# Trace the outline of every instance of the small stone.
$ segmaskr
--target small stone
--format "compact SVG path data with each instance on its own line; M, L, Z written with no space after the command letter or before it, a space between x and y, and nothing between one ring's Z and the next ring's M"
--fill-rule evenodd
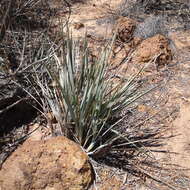
M84 27L84 24L82 23L74 23L74 29L78 30Z

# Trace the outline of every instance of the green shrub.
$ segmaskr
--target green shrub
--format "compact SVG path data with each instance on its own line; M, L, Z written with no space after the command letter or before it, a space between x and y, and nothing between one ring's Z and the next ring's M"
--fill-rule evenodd
M107 46L102 52L99 58L95 62L91 62L86 40L85 39L82 47L69 36L68 39L63 46L61 53L61 57L58 58L56 53L48 59L50 64L46 65L47 72L54 85L50 86L47 81L43 81L38 78L38 83L46 99L64 134L76 142L80 144L87 153L92 156L101 156L111 149L114 144L118 142L122 142L122 144L129 143L133 143L128 141L126 134L121 134L117 128L117 124L124 118L115 119L116 115L133 103L149 91L143 92L142 91L138 82L137 77L140 71L129 79L125 79L125 81L115 85L111 77L108 72L110 56L110 51L111 47Z

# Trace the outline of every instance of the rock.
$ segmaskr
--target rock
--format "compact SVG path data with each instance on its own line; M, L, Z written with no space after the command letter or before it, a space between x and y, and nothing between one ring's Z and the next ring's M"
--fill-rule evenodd
M152 60L155 59L155 63L157 67L163 66L168 64L172 59L172 55L171 51L169 47L169 43L167 39L162 35L159 34L155 36L147 39L141 42L139 46L136 48L132 61L138 63L147 63Z
M77 31L78 30L84 27L84 24L79 22L75 23L74 22L74 27Z
M117 21L117 29L118 27L117 31L118 33L117 37L120 41L125 42L129 42L132 38L136 25L135 21L129 18L125 17L120 17Z
M89 165L88 157L81 149L78 145L73 142L65 137L59 136L60 137L55 137L45 141L27 141L12 154L3 165L0 174L0 189L3 190L43 190L80 190L87 189L93 180L93 176L90 163Z

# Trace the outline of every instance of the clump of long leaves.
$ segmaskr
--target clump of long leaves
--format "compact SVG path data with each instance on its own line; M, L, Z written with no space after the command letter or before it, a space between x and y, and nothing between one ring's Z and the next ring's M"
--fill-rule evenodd
M121 120L113 120L114 117L133 103L147 92L142 92L138 84L137 79L138 73L133 76L129 79L115 86L108 72L109 65L110 51L111 47L107 46L102 52L99 58L95 61L91 63L86 41L85 39L82 47L69 36L68 39L64 44L62 50L61 57L59 57L55 54L51 57L48 65L46 66L47 72L51 80L53 85L51 86L46 82L38 80L38 83L42 90L43 94L47 101L53 113L61 127L65 134L81 145L88 155L96 156L102 155L107 151L109 151L113 144L122 138L122 143L124 142L129 143L126 135L119 132L116 127Z

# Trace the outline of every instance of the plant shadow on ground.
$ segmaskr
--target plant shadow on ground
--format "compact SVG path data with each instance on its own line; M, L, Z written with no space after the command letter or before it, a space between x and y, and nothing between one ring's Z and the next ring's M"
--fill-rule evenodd
M134 142L133 144L117 147L114 151L114 147L106 153L102 152L94 158L92 157L95 169L97 168L97 176L99 176L98 170L101 170L101 168L108 167L108 171L111 173L106 177L107 181L113 174L115 176L114 172L116 168L120 171L122 176L124 176L126 172L128 176L131 176L131 180L138 181L146 186L151 189L172 189L176 190L184 189L188 189L190 180L185 174L186 168L183 168L178 165L172 164L167 160L163 160L155 155L161 154L168 158L173 155L175 155L175 152L169 152L162 147L169 139L175 137L175 135L166 136L165 133L166 128L164 129L159 129L155 131L152 129L147 130L147 128L144 130L133 131L132 134L135 136L128 138L129 142ZM122 187L127 188L129 184L127 178ZM179 183L180 179L182 181L186 180L186 182ZM132 115L131 117L132 121L134 119ZM101 181L101 173L99 179ZM135 184L133 184L133 185L135 189ZM123 181L123 177L121 180Z
M131 144L123 146L111 151L108 151L104 156L104 153L100 153L99 157L95 157L94 160L100 165L104 165L112 168L116 168L133 176L141 180L146 184L146 179L153 180L157 182L166 187L171 185L172 187L173 182L172 180L167 182L164 179L164 175L162 178L157 176L156 171L167 171L168 169L161 165L164 163L160 163L154 156L154 151L158 153L167 154L172 154L163 149L163 140L167 140L173 137L173 136L166 137L161 135L161 131L154 132L150 130L144 131L145 130L139 131L135 133L137 134L133 133L134 137L128 137L129 142L135 142ZM116 143L122 144L122 142L118 142ZM140 133L142 135L137 135ZM167 172L166 176L169 174Z

